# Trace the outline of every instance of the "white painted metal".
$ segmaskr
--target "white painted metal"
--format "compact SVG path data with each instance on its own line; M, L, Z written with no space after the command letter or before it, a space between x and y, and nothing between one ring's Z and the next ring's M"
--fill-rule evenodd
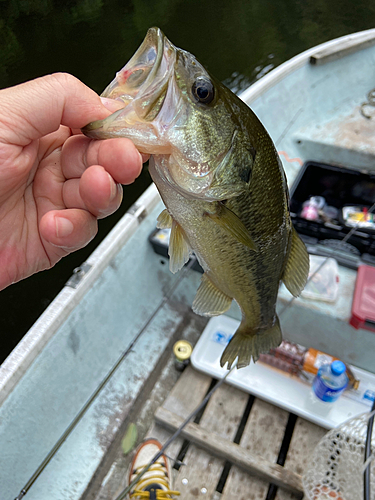
M372 29L348 35L326 42L305 51L292 58L273 70L240 94L241 99L251 106L252 103L269 89L281 81L287 76L301 67L309 63L310 58L316 54L326 50L334 50L338 51L349 42L356 42L359 50L361 48L361 44L375 38L375 29Z
M111 260L134 233L139 225L139 216L144 213L149 214L160 201L160 197L153 183L136 202L136 211L132 214L126 213L105 239L88 258L86 262L92 266L89 272L84 275L76 290L65 286L36 322L0 367L0 406L7 397L35 359L58 329L67 319L71 313L108 265Z

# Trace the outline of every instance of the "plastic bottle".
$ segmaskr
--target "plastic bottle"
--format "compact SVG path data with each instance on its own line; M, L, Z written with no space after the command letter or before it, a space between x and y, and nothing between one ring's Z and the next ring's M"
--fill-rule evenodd
M313 383L312 389L317 398L322 401L328 403L332 403L337 400L348 385L348 377L346 374L346 366L341 360L336 360L331 363L322 365L318 371Z
M316 375L320 367L324 364L330 363L338 359L324 352L311 348L308 349L284 339L280 346L274 349L271 349L269 353L265 354L260 354L259 359L261 361L293 375L300 376L305 372ZM349 380L348 388L358 389L360 381L355 378L355 376L347 365L345 370Z

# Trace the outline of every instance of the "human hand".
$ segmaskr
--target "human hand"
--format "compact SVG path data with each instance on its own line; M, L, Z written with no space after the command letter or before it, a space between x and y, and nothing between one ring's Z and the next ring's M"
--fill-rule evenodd
M104 118L121 107L117 102L103 100L105 107L97 94L71 75L65 74L52 74L0 92L0 290L12 283L37 272L51 267L64 256L87 245L97 232L97 219L108 216L118 208L122 199L122 184L131 184L140 173L144 160L131 141L124 138L94 141L82 135L79 129L92 121Z

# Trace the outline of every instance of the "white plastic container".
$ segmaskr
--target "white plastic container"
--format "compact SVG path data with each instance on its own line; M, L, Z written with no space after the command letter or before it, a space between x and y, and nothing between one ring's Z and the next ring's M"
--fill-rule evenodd
M339 274L337 261L333 258L329 258L320 256L310 255L310 264L309 279L304 290L302 291L301 296L309 299L330 302L335 302L337 298L339 287Z

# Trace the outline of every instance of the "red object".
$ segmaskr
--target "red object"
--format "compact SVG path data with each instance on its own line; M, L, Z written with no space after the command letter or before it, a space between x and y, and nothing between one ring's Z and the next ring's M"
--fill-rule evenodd
M349 323L357 329L361 328L375 332L375 267L366 265L361 265L358 269L357 277L353 299L352 308L352 314Z

